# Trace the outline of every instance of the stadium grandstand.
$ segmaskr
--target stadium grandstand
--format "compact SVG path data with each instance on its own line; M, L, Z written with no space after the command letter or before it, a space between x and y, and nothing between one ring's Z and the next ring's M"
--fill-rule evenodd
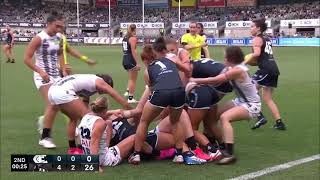
M68 38L101 37L121 37L126 32L128 23L138 23L138 28L137 33L138 37L153 38L157 36L161 33L167 35L177 37L181 36L187 29L190 21L204 22L206 37L219 38L230 37L234 38L249 37L248 22L253 19L263 17L267 19L268 25L267 33L272 37L320 37L319 19L320 15L320 7L318 1L306 0L302 1L298 0L291 1L287 0L277 0L269 1L265 0L251 1L244 1L243 5L236 1L201 1L189 0L181 3L180 24L179 24L177 3L165 0L158 1L144 0L144 19L141 0L131 1L119 1L114 0L110 2L111 6L111 26L109 26L109 5L108 1L79 0L79 13L79 34L77 23L77 7L76 0L11 0L9 1L0 1L0 25L3 29L7 23L13 27L14 33L16 38L22 38L21 41L26 41L31 39L25 37L31 37L40 32L44 25L47 14L52 10L60 10L63 14L68 24L66 32ZM294 21L288 23L284 20L300 20L302 19L319 20L313 24L308 24L295 26ZM143 19L145 24L143 29L142 24Z

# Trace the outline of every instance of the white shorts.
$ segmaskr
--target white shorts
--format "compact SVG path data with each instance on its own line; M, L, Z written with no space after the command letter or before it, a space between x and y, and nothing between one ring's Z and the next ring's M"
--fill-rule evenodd
M48 95L48 99L50 103L54 105L58 105L68 103L74 100L79 99L79 98L74 91L68 90L65 89L59 86L52 86L49 88Z
M117 146L113 146L109 148L108 147L100 153L99 157L99 161L101 166L115 166L119 164L120 164L121 161L120 152L119 148Z
M62 78L59 76L56 77L50 76L50 81L48 82L44 82L42 78L39 73L34 72L34 82L36 86L37 89L39 90L41 86L42 86L46 85L51 84L59 80L60 79Z
M238 98L234 98L236 99L232 100L236 107L237 106L241 106L245 108L249 113L250 118L256 118L259 114L261 111L261 103L249 103L240 101L240 99Z

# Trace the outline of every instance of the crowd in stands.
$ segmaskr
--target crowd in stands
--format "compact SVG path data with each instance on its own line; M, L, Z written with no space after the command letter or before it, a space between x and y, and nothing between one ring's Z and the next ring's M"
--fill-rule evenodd
M208 21L225 21L248 20L259 17L272 18L276 20L285 19L295 19L318 18L320 17L320 9L319 2L308 2L306 3L279 5L275 9L274 5L265 5L258 8L254 7L234 8L205 8L201 9L191 8L182 8L181 13L181 21L195 20ZM15 1L12 1L13 4L4 3L0 3L0 21L27 22L45 22L46 16L51 10L55 10L64 14L64 16L68 22L76 22L77 18L76 13L76 4L50 2L34 3L35 0L31 0L23 4L14 4ZM142 22L142 8L138 6L134 7L117 7L112 9L111 17L113 22ZM147 8L145 11L145 22L162 22L166 23L178 21L178 8L167 9L155 8ZM80 22L89 23L108 22L108 8L100 9L89 7L89 5L80 5Z
M282 19L313 19L320 18L320 4L317 0L313 2L307 2L291 4L271 5L261 5L258 7L248 7L234 8L230 7L224 8L181 8L181 22L190 21L203 21L201 22L219 21L221 26L226 21L246 21L261 17L278 22ZM13 0L8 3L4 3L4 1L0 1L0 22L26 22L45 23L46 17L53 9L63 14L67 23L77 23L77 11L76 4L53 2L45 2L39 3L39 0L35 0L23 1L23 3L19 0ZM142 10L141 6L113 7L111 13L112 26L117 25L121 22L142 22ZM145 22L164 22L166 27L173 22L178 22L178 8L172 8L166 9L164 8L145 8ZM88 5L80 5L80 23L108 23L109 17L108 8L99 8L91 7ZM35 35L37 30L15 30L15 35L23 37L31 37ZM79 37L92 36L97 36L97 34L91 33L80 33ZM76 37L79 35L75 32L67 32L68 37ZM297 34L296 37L304 36L309 37L308 33ZM274 36L284 36L280 32Z

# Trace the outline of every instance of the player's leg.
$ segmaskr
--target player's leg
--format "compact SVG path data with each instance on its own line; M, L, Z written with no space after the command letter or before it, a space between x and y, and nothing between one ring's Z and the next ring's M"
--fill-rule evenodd
M54 120L58 111L59 110L57 106L51 104L48 100L48 89L50 88L51 84L47 84L40 87L39 90L46 104L46 108L44 114L44 119L43 128L42 132L41 139L38 144L46 148L55 148L56 146L53 142L51 138L51 131L53 126Z
M250 117L248 110L246 109L242 106L236 106L224 112L220 117L220 119L223 131L223 135L226 148L226 149L221 160L219 160L218 164L227 164L232 163L236 161L236 159L234 155L234 132L231 123L235 121L249 119Z
M129 76L128 87L128 103L136 103L136 100L134 98L135 88L138 75L138 72L140 72L134 69L132 69L128 71Z
M270 82L270 75L264 71L262 70L258 70L252 77L254 82L255 82L257 89L260 90L261 88L262 87L268 85ZM261 111L257 117L257 121L251 129L254 130L258 128L259 128L267 123L267 120Z
M10 56L8 50L9 45L8 44L4 44L2 47L4 53L7 59L6 63L9 63L11 61Z
M68 124L67 133L68 137L69 147L68 153L71 154L79 154L83 151L80 151L77 147L75 139L75 132L77 124L77 120L81 119L84 115L90 112L88 107L84 104L82 100L78 98L79 99L75 99L67 103L61 104L59 106L62 112L70 118L70 120ZM75 110L76 108L76 112Z
M183 146L184 140L184 133L182 127L180 123L178 123L179 121L182 110L182 108L174 108L170 107L169 112L169 119L172 126L171 130L172 130L171 134L172 133L175 139L175 146L177 151L177 155L182 155Z
M151 121L157 117L161 112L163 109L159 107L152 105L149 101L145 104L140 121L136 131L134 147L135 151L130 157L129 160L130 163L136 164L140 163L140 153L145 140L147 135L147 130Z
M263 92L263 96L262 96L264 101L267 105L271 112L273 117L276 121L276 124L274 126L275 129L281 130L285 130L285 124L282 122L279 110L277 105L274 101L272 97L273 92L273 88L271 87L264 87L262 88Z
M224 149L224 144L222 136L222 132L221 128L218 123L217 110L217 105L215 105L210 108L210 109L203 121L204 131L204 135L208 140L204 147L205 151L207 151L213 160L216 160L220 158L221 156L221 154L220 149Z
M13 54L13 46L10 45L8 49L8 53L11 60L11 63L15 63L15 60Z
M219 106L215 105L210 108L210 109L203 121L204 133L205 131L206 136L212 144L214 144L218 142L219 144L222 143L222 133L221 128L219 125L218 120L219 120L217 115L218 107Z
M131 151L134 144L134 135L131 135L120 142L116 145L105 149L104 153L103 153L99 155L100 165L103 166L115 166L121 163L122 159L123 159L128 156Z

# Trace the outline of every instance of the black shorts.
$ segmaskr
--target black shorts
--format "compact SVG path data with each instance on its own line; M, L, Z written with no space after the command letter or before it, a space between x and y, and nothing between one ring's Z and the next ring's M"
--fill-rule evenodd
M209 86L205 85L201 85L203 86L197 86L191 90L189 94L187 96L187 102L190 109L208 109L212 106L218 103L220 100L221 99L218 92L213 88Z
M271 74L263 70L259 70L252 76L254 77L252 77L255 82L259 85L263 86L276 88L278 83L278 76L280 75L275 74Z
M11 43L4 42L6 43L2 44L5 46L8 45L10 49L11 47L12 49L12 47Z
M218 86L217 86L213 88L215 89L220 93L225 94L230 93L234 90L233 89L232 85L228 82L227 82L225 83L224 83Z
M185 103L185 92L183 88L177 88L179 89L161 90L157 90L153 91L149 99L149 102L153 105L158 107L165 108L169 106L173 108L178 108L176 109L183 107Z
M148 132L146 139L146 141L152 148L154 150L156 149L158 140L158 135L154 132Z
M134 60L133 56L128 55L124 55L123 58L123 62L122 64L124 69L128 71L129 70L133 69L137 65L135 60Z

